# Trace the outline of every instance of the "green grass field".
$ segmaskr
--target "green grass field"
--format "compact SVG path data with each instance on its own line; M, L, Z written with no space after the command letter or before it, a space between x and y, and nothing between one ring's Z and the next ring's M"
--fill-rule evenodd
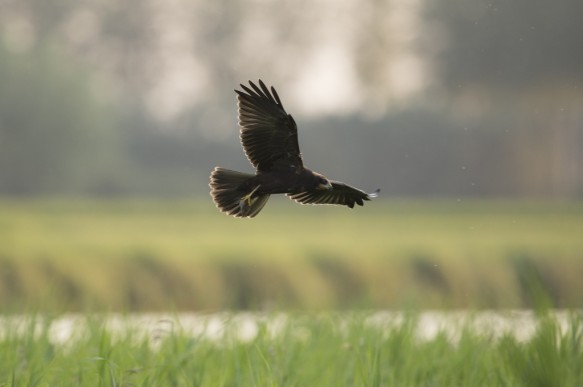
M583 203L444 201L420 202L378 200L354 210L329 206L300 206L284 198L275 198L256 219L234 219L219 213L209 200L193 201L158 201L0 200L0 303L4 311L165 311L280 308L307 309L401 308L413 305L420 308L505 308L530 307L544 293L548 302L557 307L580 307L583 300Z
M300 206L285 200L275 200L254 220L232 219L217 212L209 201L1 201L0 209L0 386L463 386L583 386L583 316L575 311L562 326L545 307L579 308L583 303L583 205L573 203L376 201L354 211L341 208ZM457 327L455 339L445 329L424 340L415 333L420 323L414 312L405 321L370 324L371 309L421 310L425 308L466 309L535 307L540 312L535 333L523 340L511 334L493 335L468 324ZM179 311L217 311L230 310L265 310L265 318L249 340L241 340L234 314L226 313L219 340L184 329L179 324L162 322L157 329L146 331L137 326L121 332L107 328L108 312ZM85 321L74 326L73 338L56 342L53 319L77 310ZM285 323L273 332L281 313L286 313Z
M257 325L256 335L244 340L239 336L238 324L231 324L226 314L220 338L213 338L188 332L170 323L161 324L161 328L143 336L137 328L129 327L123 334L107 328L102 318L88 316L85 323L77 324L75 338L62 343L55 343L50 320L40 319L1 324L0 340L0 386L334 386L572 386L583 385L583 328L581 314L572 314L563 330L551 314L539 316L535 333L525 340L519 340L509 333L498 337L478 332L469 325L461 325L456 338L452 338L444 331L439 331L431 338L422 341L415 333L418 321L414 313L401 322L372 323L365 313L327 313L323 314L289 314L281 324L281 317L268 315Z

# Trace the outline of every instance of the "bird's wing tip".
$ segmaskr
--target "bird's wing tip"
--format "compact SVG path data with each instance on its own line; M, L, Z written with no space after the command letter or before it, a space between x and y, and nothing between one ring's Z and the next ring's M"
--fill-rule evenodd
M378 197L381 190L379 189L381 188L377 188L374 192L368 194L369 197L372 198L376 198Z

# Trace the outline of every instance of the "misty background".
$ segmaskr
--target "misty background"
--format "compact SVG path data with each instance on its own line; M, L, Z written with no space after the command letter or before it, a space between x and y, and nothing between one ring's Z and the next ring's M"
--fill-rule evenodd
M397 0L334 1L150 0L0 0L0 194L6 196L158 196L191 197L208 195L208 175L215 165L251 172L239 143L234 87L260 78L277 89L285 108L298 122L300 143L305 163L314 170L369 191L380 186L385 196L492 197L582 199L583 191L583 2L572 0L459 1Z

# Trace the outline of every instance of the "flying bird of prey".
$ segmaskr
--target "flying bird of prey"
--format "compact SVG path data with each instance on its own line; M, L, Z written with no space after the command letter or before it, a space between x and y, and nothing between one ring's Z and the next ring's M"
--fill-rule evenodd
M285 110L275 89L268 89L260 79L259 86L250 81L249 86L241 85L243 91L237 90L238 112L241 142L247 157L256 170L256 175L234 171L219 167L215 167L210 176L211 195L217 207L223 212L236 217L255 217L265 205L271 194L286 194L292 199L303 204L332 204L343 205L353 208L355 204L362 206L364 201L376 197L379 191L369 194L341 182L333 181L304 167L298 143L297 127L293 118Z

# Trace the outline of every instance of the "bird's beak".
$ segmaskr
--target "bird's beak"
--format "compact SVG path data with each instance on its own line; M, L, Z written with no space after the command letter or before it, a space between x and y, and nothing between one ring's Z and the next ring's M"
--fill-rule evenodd
M328 181L324 184L319 184L318 187L319 190L331 190L333 188L331 183Z

